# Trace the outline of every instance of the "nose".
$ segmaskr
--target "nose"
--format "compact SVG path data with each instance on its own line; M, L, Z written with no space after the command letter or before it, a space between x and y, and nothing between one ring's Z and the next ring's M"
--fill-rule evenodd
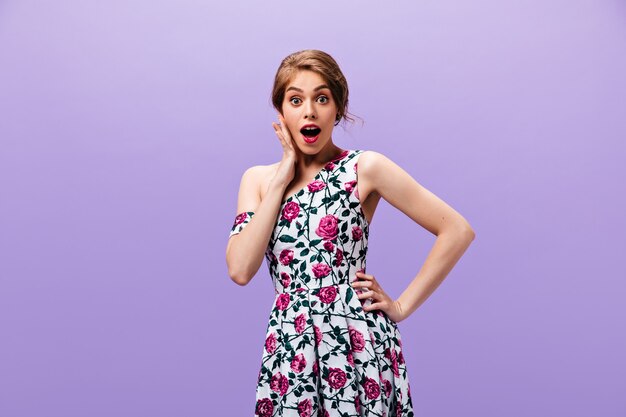
M305 105L304 111L304 115L305 119L312 119L316 118L316 115L314 107L309 101L308 104Z

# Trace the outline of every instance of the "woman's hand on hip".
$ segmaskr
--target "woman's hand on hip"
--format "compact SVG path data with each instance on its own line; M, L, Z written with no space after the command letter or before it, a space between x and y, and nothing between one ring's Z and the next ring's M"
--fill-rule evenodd
M400 322L405 318L400 304L397 300L393 300L382 288L374 276L358 271L356 273L358 280L352 282L352 287L356 289L359 288L366 290L361 293L357 292L359 299L363 300L368 298L372 300L372 304L368 306L363 306L364 311L382 310L392 320L396 323Z

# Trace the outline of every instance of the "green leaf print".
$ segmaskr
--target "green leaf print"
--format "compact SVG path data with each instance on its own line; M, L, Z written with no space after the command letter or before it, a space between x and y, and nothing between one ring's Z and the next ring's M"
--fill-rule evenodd
M353 295L353 291L350 289L346 292L345 303L348 304L350 300L351 300Z
M346 417L367 416L371 417L394 416L402 409L402 417L413 417L405 366L398 367L399 357L388 356L400 351L399 331L389 317L379 312L365 312L359 299L359 292L349 284L356 270L364 270L368 245L368 226L356 194L356 158L362 151L351 150L327 165L315 178L317 189L304 187L290 197L275 228L265 254L276 292L282 294L271 312L263 348L263 359L258 379L256 415L264 417L313 416ZM362 226L362 239L354 239L359 233L353 233L354 226Z

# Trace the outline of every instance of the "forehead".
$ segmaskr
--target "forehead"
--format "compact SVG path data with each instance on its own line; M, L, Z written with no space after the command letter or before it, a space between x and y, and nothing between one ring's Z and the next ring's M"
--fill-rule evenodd
M294 75L288 83L285 91L293 90L300 91L316 90L321 86L328 87L326 80L318 73L313 71L307 70L300 70L294 74Z

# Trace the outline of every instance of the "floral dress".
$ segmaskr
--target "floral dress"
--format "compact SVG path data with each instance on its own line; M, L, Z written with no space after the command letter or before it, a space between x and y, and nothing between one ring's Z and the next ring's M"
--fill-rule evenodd
M360 205L357 187L357 162L362 150L345 150L338 158L326 164L309 184L287 198L282 204L265 255L275 290L275 298L270 312L256 392L255 416L324 417L373 416L381 417L414 416L406 364L403 356L401 336L397 324L381 310L365 312L362 307L371 304L371 300L358 300L357 292L365 291L351 287L350 282L355 280L357 271L365 272L369 226ZM242 232L255 213L250 211L237 214L229 236Z

